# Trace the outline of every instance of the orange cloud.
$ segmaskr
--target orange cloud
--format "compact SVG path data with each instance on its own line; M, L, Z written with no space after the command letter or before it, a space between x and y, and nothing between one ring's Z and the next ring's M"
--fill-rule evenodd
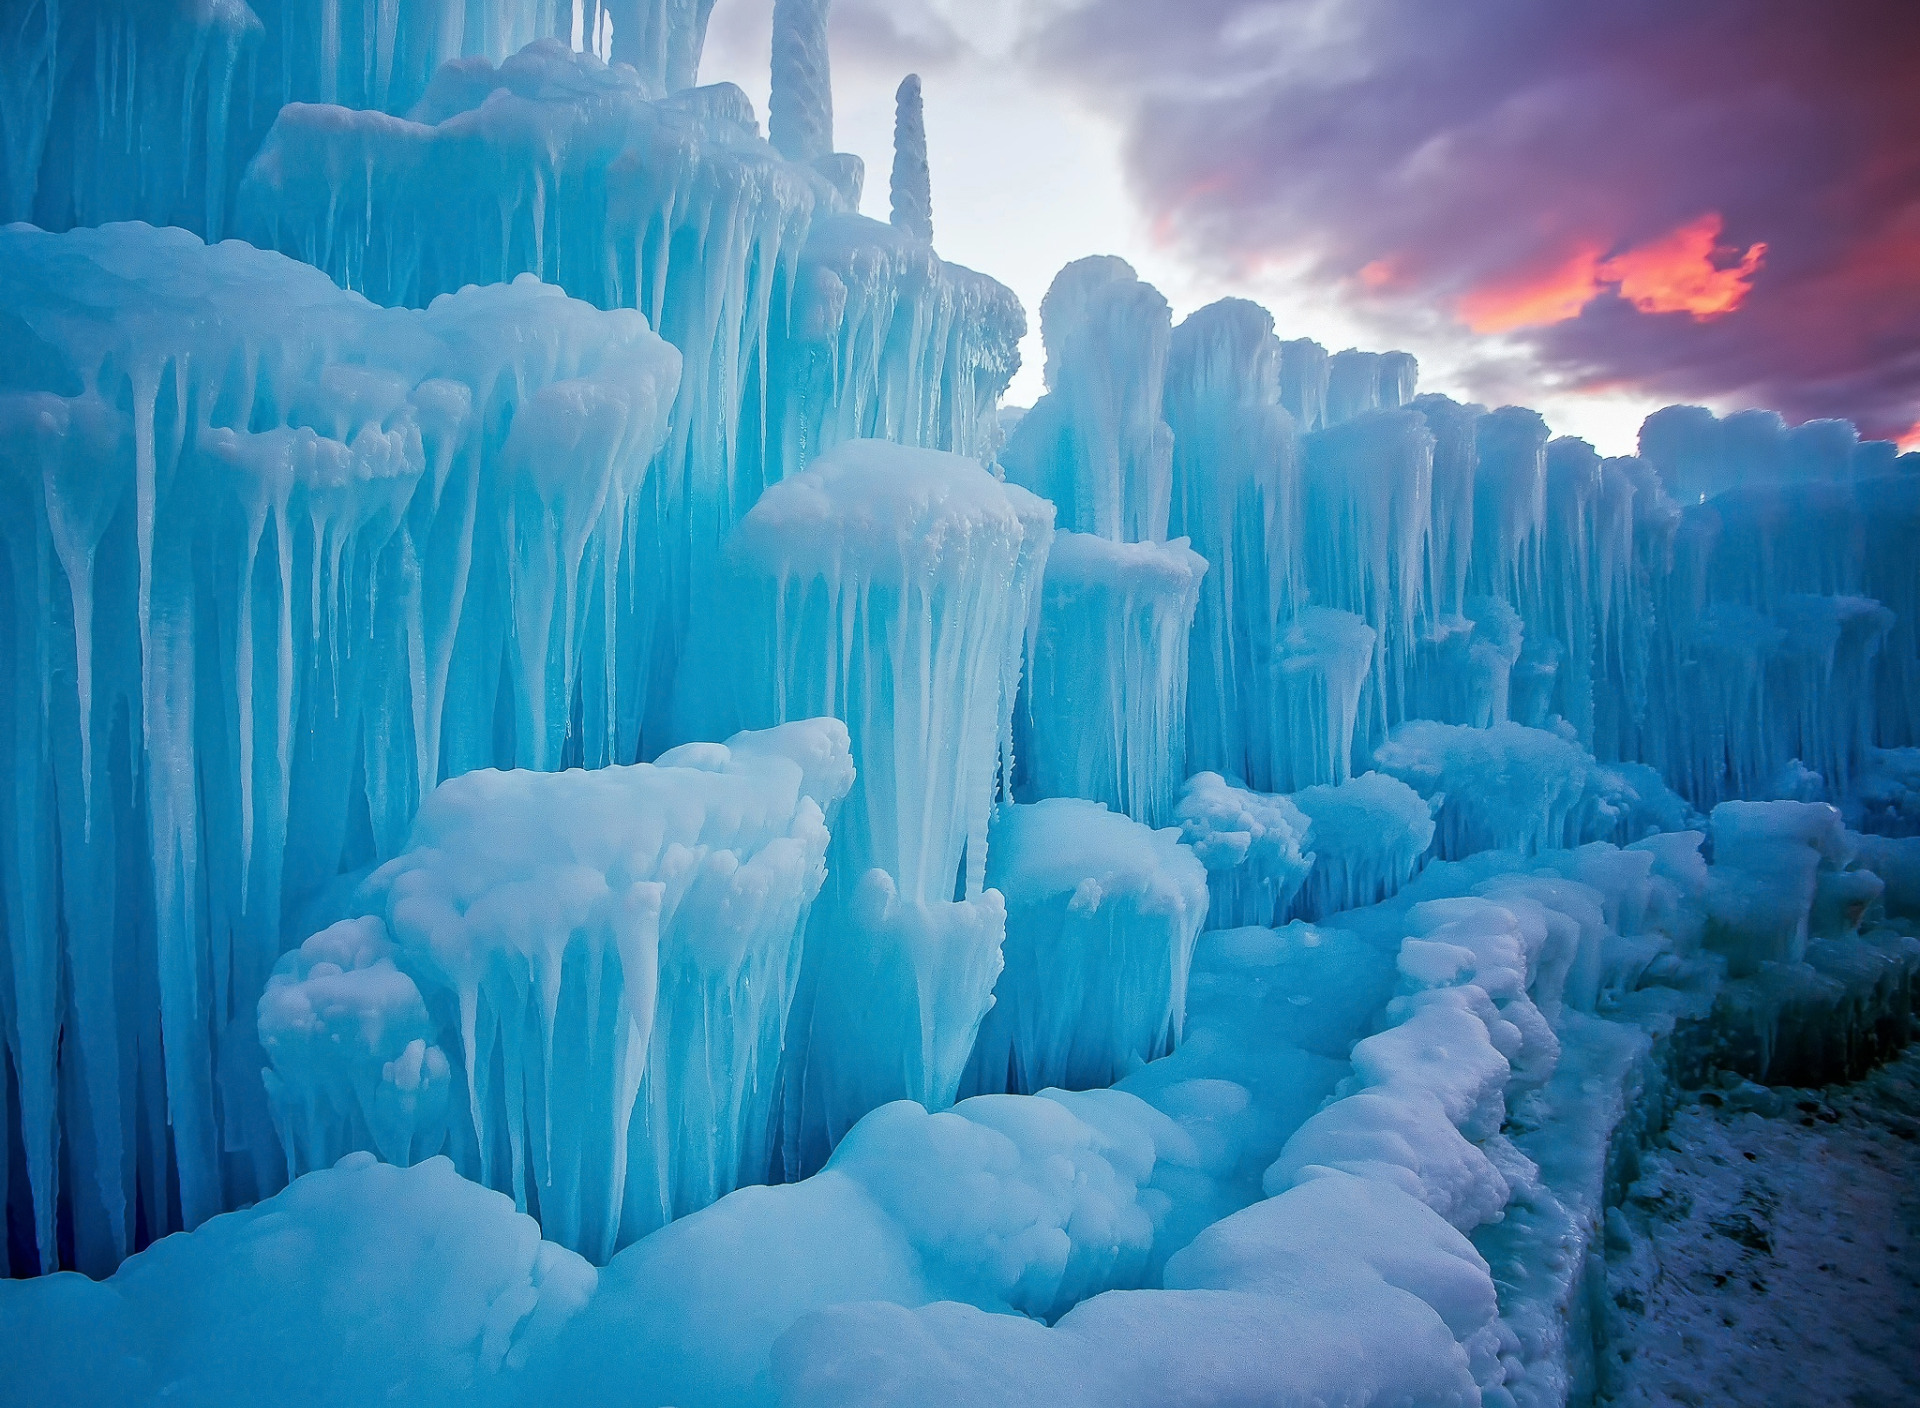
M1599 269L1600 280L1617 285L1619 294L1641 312L1686 312L1702 322L1736 310L1751 289L1751 279L1765 257L1766 244L1754 243L1730 265L1719 262L1735 254L1718 243L1724 220L1712 211L1651 242L1604 262Z
M1531 272L1499 279L1468 292L1459 302L1459 314L1476 333L1495 333L1556 324L1573 318L1610 288L1642 313L1684 312L1703 322L1735 311L1744 300L1766 252L1765 243L1755 243L1742 254L1718 243L1724 222L1718 212L1709 212L1658 238L1608 259L1597 242L1584 242L1558 264L1543 273Z
M1920 421L1916 421L1912 427L1902 436L1897 440L1898 448L1903 452L1920 452Z
M1574 317L1600 293L1599 271L1602 249L1598 244L1583 244L1561 263L1542 274L1525 273L1500 279L1469 292L1460 300L1459 313L1476 333L1495 333L1562 322Z

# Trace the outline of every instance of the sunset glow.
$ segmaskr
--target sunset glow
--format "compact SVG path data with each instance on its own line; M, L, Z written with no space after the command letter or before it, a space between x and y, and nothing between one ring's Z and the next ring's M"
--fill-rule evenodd
M1574 318L1595 299L1610 290L1644 313L1684 312L1703 322L1739 309L1766 254L1765 243L1755 243L1743 253L1719 243L1724 219L1711 211L1658 238L1606 259L1599 244L1586 241L1548 272L1501 279L1472 290L1459 301L1460 315L1476 333L1495 333L1555 324Z
M1916 421L1908 431L1898 439L1897 444L1902 452L1920 452L1920 421Z

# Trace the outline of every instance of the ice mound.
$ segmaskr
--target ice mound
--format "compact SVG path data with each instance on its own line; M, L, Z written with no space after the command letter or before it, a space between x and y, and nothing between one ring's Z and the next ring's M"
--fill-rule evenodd
M1799 963L1805 956L1813 910L1823 877L1846 871L1854 854L1838 809L1823 802L1724 802L1713 811L1714 885L1710 895L1709 944L1728 954L1730 970L1737 976L1751 973L1766 962Z
M1116 543L1082 533L1060 533L1054 538L1040 592L1040 619L1026 704L1015 716L1016 791L1021 798L1076 797L1100 801L1153 827L1170 823L1184 770L1189 636L1200 586L1209 565L1184 543Z
M0 1281L0 1336L9 1346L9 1401L20 1405L147 1404L175 1395L205 1405L353 1405L398 1400L426 1405L505 1404L534 1387L528 1368L593 1297L598 1275L581 1257L541 1239L540 1228L501 1195L462 1178L444 1158L401 1170L355 1153L248 1210L218 1216L191 1233L166 1238L126 1261L111 1278L97 1283L69 1273L28 1281Z
M1311 823L1316 860L1294 900L1291 913L1300 917L1317 918L1381 901L1393 895L1415 874L1435 841L1434 807L1409 785L1382 772L1370 772L1340 784L1310 787L1292 795L1291 802Z
M1156 831L1086 800L1058 799L1002 809L990 834L988 883L1006 897L1005 964L973 1050L964 1089L970 1092L1032 1093L1053 1086L1076 1090L1109 1086L1130 1070L1165 1055L1178 1040L1186 1008L1188 964L1209 905L1204 868L1173 830Z
M1306 849L1312 840L1312 823L1290 799L1236 788L1215 773L1202 772L1187 780L1176 814L1183 838L1206 868L1210 898L1206 926L1211 929L1274 925L1286 911L1311 872L1316 856Z
M681 719L688 735L825 714L845 719L859 775L835 827L826 893L810 932L786 1059L786 1168L814 1168L860 1114L902 1096L936 1108L950 1104L999 970L1004 910L998 895L984 893L989 821L998 793L1035 576L1044 570L1052 523L1043 505L960 456L858 440L839 446L763 495L729 540L731 582L704 637L710 656L681 678Z
M46 672L46 689L8 692L0 710L19 786L0 807L0 826L20 840L0 863L16 980L6 1022L23 1092L21 1123L43 1257L52 1265L56 1197L71 1198L79 1263L104 1272L132 1247L136 1220L153 1236L176 1225L164 1189L177 1178L179 1218L188 1225L277 1187L281 1166L258 1087L251 1010L282 947L281 921L340 874L396 853L421 797L443 776L497 763L546 768L630 754L630 681L616 668L633 578L624 524L664 435L680 360L636 312L605 314L531 281L460 292L422 311L380 310L288 259L232 242L210 247L184 232L127 225L51 236L20 225L0 230L0 296L23 356L0 394L0 510L12 571L37 574L5 594L7 660ZM85 1081L56 1083L52 1064L62 1044L89 1051ZM151 915L151 943L120 942L134 914ZM57 1195L55 1149L65 1143L75 1163Z
M778 1065L810 905L824 880L829 817L854 781L843 724L817 720L669 751L654 764L555 774L477 771L443 784L422 805L408 849L368 879L354 902L363 915L318 934L280 962L260 1004L260 1041L273 1065L266 1082L293 1175L361 1146L401 1164L446 1148L463 1173L537 1212L547 1238L602 1261L620 1244L768 1174Z
M1459 860L1482 850L1517 850L1524 853L1576 847L1592 840L1611 839L1620 829L1636 797L1622 776L1598 765L1584 749L1559 733L1508 722L1485 729L1421 720L1400 725L1374 755L1376 768L1405 783L1436 805L1437 856Z
M1146 1186L1163 1146L1180 1147L1178 1127L1137 1099L1113 1092L1051 1093L1038 1097L982 1096L935 1115L903 1101L874 1111L845 1139L824 1171L798 1184L743 1190L624 1251L601 1275L602 1291L547 1362L555 1396L587 1400L613 1391L649 1403L701 1408L775 1403L773 1347L795 1321L831 1305L883 1301L902 1306L954 1301L1008 1318L1056 1316L1099 1289L1142 1284L1164 1197Z

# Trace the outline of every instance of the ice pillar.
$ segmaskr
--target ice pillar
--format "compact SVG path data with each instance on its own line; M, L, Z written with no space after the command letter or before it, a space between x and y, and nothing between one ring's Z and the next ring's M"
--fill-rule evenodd
M1210 566L1201 583L1189 667L1187 722L1187 771L1213 770L1268 790L1275 788L1276 750L1285 746L1271 731L1272 645L1277 623L1290 619L1304 598L1300 575L1301 491L1298 442L1293 419L1278 403L1282 351L1266 311L1243 300L1223 300L1192 315L1174 330L1167 382L1166 418L1175 435L1171 532L1185 536Z
M1208 910L1207 871L1173 830L1155 831L1093 803L1069 798L1003 809L994 828L988 880L1007 897L1006 965L995 987L995 1003L981 1027L966 1077L966 1092L1030 1094L1050 1087L1075 1090L1106 1087L1133 1069L1170 1051L1181 1033L1190 956Z
M1173 435L1161 415L1172 328L1167 301L1119 258L1094 256L1068 265L1056 278L1041 306L1048 392L1020 423L1000 457L1008 478L1057 504L1061 529L1132 543L1165 539L1170 511Z
M895 227L917 238L931 242L933 235L930 174L921 82L919 75L910 75L901 83L896 96L896 117L891 188L891 219Z
M1114 543L1089 534L1062 533L1055 538L1042 588L1040 627L1026 706L1016 717L1017 791L1022 798L1075 797L1098 801L1152 826L1169 824L1184 775L1186 692L1190 630L1207 562L1179 540L1169 543Z
M891 1099L911 1098L936 1109L951 1102L1000 967L1004 914L999 895L985 889L988 831L1006 722L1008 654L1023 642L1030 581L1046 560L1030 538L1048 533L1046 513L1023 512L1005 487L970 459L871 441L852 441L769 489L732 535L728 554L737 576L726 595L742 614L705 684L682 695L687 715L733 710L749 725L829 713L847 722L858 776L834 832L827 888L810 929L784 1060L783 1171L791 1176L814 1167L861 1114Z
M695 86L708 24L715 0L597 0L597 6L608 12L612 21L612 59L632 65L657 91L669 95Z

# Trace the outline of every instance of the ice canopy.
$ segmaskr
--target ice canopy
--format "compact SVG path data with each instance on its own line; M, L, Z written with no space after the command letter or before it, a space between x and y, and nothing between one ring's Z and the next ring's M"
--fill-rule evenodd
M19 1402L805 1404L1548 1403L1571 1371L1569 1246L1598 1233L1607 1080L1624 1089L1687 1011L1735 992L1761 1065L1822 1025L1781 1026L1789 998L1865 1022L1912 990L1920 891L1920 460L1831 423L1672 407L1647 420L1637 456L1605 459L1528 411L1419 394L1414 359L1284 339L1265 309L1230 299L1183 318L1118 258L1070 264L1041 306L1047 394L1024 414L1002 408L1027 316L1008 289L935 253L926 84L900 83L889 224L860 216L865 166L834 148L827 0L777 0L767 128L737 88L696 84L710 0L13 0L1 33L0 267L0 1258L0 1340Z

